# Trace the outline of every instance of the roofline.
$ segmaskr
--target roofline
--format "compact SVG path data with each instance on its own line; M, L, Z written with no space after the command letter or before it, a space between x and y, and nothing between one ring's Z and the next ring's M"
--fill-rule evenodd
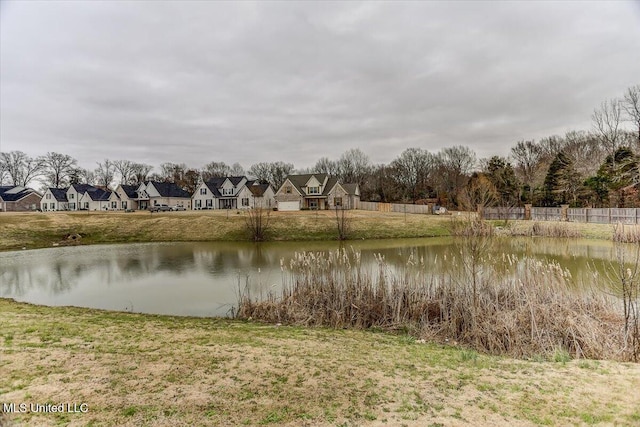
M281 186L276 193L276 194L280 192L281 189L283 189L286 183L289 182L289 183L295 190L298 194L300 196L304 197L304 195L299 191L298 190L295 184L292 183L287 177Z

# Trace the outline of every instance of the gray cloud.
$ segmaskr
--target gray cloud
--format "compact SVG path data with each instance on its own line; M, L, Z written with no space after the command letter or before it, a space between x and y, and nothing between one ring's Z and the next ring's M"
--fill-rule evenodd
M627 87L640 83L640 8L633 2L460 2L386 3L266 2L0 2L0 150L21 149L34 155L53 150L71 154L87 167L104 158L123 158L155 164L176 160L197 168L210 161L240 162L246 167L258 161L283 160L307 167L321 156L337 157L348 148L360 147L376 162L388 162L411 145L435 151L458 143L472 147L481 156L508 154L508 148L520 139L538 138L575 129L590 129L590 113L606 98L620 96Z

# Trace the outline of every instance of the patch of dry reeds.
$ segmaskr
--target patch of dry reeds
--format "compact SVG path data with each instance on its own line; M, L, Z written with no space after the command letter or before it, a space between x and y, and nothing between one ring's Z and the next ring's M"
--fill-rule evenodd
M582 233L577 229L571 226L570 223L564 222L550 222L544 223L538 222L534 222L531 227L530 232L531 236L563 238L578 238L582 237Z
M640 243L640 226L636 225L627 225L619 223L614 226L613 234L613 238L614 242L623 243Z
M568 273L558 265L509 255L495 261L495 266L472 269L465 268L464 251L454 259L445 260L453 267L447 273L429 274L425 270L423 261L410 256L403 270L390 269L381 255L377 257L377 269L363 269L359 252L344 249L328 253L298 253L288 262L281 263L286 279L280 294L257 300L241 295L238 316L276 323L343 328L376 328L408 331L415 336L459 343L483 352L523 358L542 355L551 357L560 349L580 358L627 360L628 356L622 349L622 318L615 310L615 299L595 291L572 291L568 283ZM498 263L503 270L507 265L512 274L497 274Z

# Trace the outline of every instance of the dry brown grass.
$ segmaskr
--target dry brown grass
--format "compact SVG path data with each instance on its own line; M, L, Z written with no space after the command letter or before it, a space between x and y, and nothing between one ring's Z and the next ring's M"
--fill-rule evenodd
M465 241L458 259L448 259L449 272L433 276L424 271L421 260L408 259L405 273L389 271L381 257L377 273L361 269L359 252L340 251L328 253L300 253L282 268L289 270L289 278L281 294L260 299L241 294L239 316L267 321L298 325L406 330L417 336L442 341L453 340L482 352L519 357L552 357L561 350L576 358L629 360L630 353L624 350L623 317L616 312L615 301L601 293L584 291L576 292L570 290L565 271L556 264L509 257L512 271L498 273L485 259L468 252Z
M23 247L29 249L69 243L64 238L70 234L78 234L83 237L75 244L178 241L226 241L253 240L253 235L246 225L246 212L232 210L228 211L195 211L156 213L143 212L125 213L112 212L50 213L0 213L0 250L19 249ZM409 215L361 211L350 211L350 239L396 238L441 236L449 234L448 221L443 217L427 215ZM271 212L269 218L269 228L264 240L338 240L334 211L303 211L299 212Z
M640 419L638 396L631 391L640 389L640 365L601 361L525 361L487 356L455 347L425 344L404 336L348 330L310 329L225 320L155 316L60 307L52 308L21 304L0 298L2 325L0 332L0 401L20 403L88 403L88 414L14 414L10 417L19 425L50 426L184 426L243 425L324 426L347 425L378 426L472 425L503 426L604 424L636 426Z

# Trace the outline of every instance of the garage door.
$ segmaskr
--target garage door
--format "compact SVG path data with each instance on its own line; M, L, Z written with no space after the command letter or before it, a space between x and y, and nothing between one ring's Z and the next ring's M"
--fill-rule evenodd
M287 202L278 202L278 210L281 211L296 211L300 210L299 205L299 201L291 201Z

